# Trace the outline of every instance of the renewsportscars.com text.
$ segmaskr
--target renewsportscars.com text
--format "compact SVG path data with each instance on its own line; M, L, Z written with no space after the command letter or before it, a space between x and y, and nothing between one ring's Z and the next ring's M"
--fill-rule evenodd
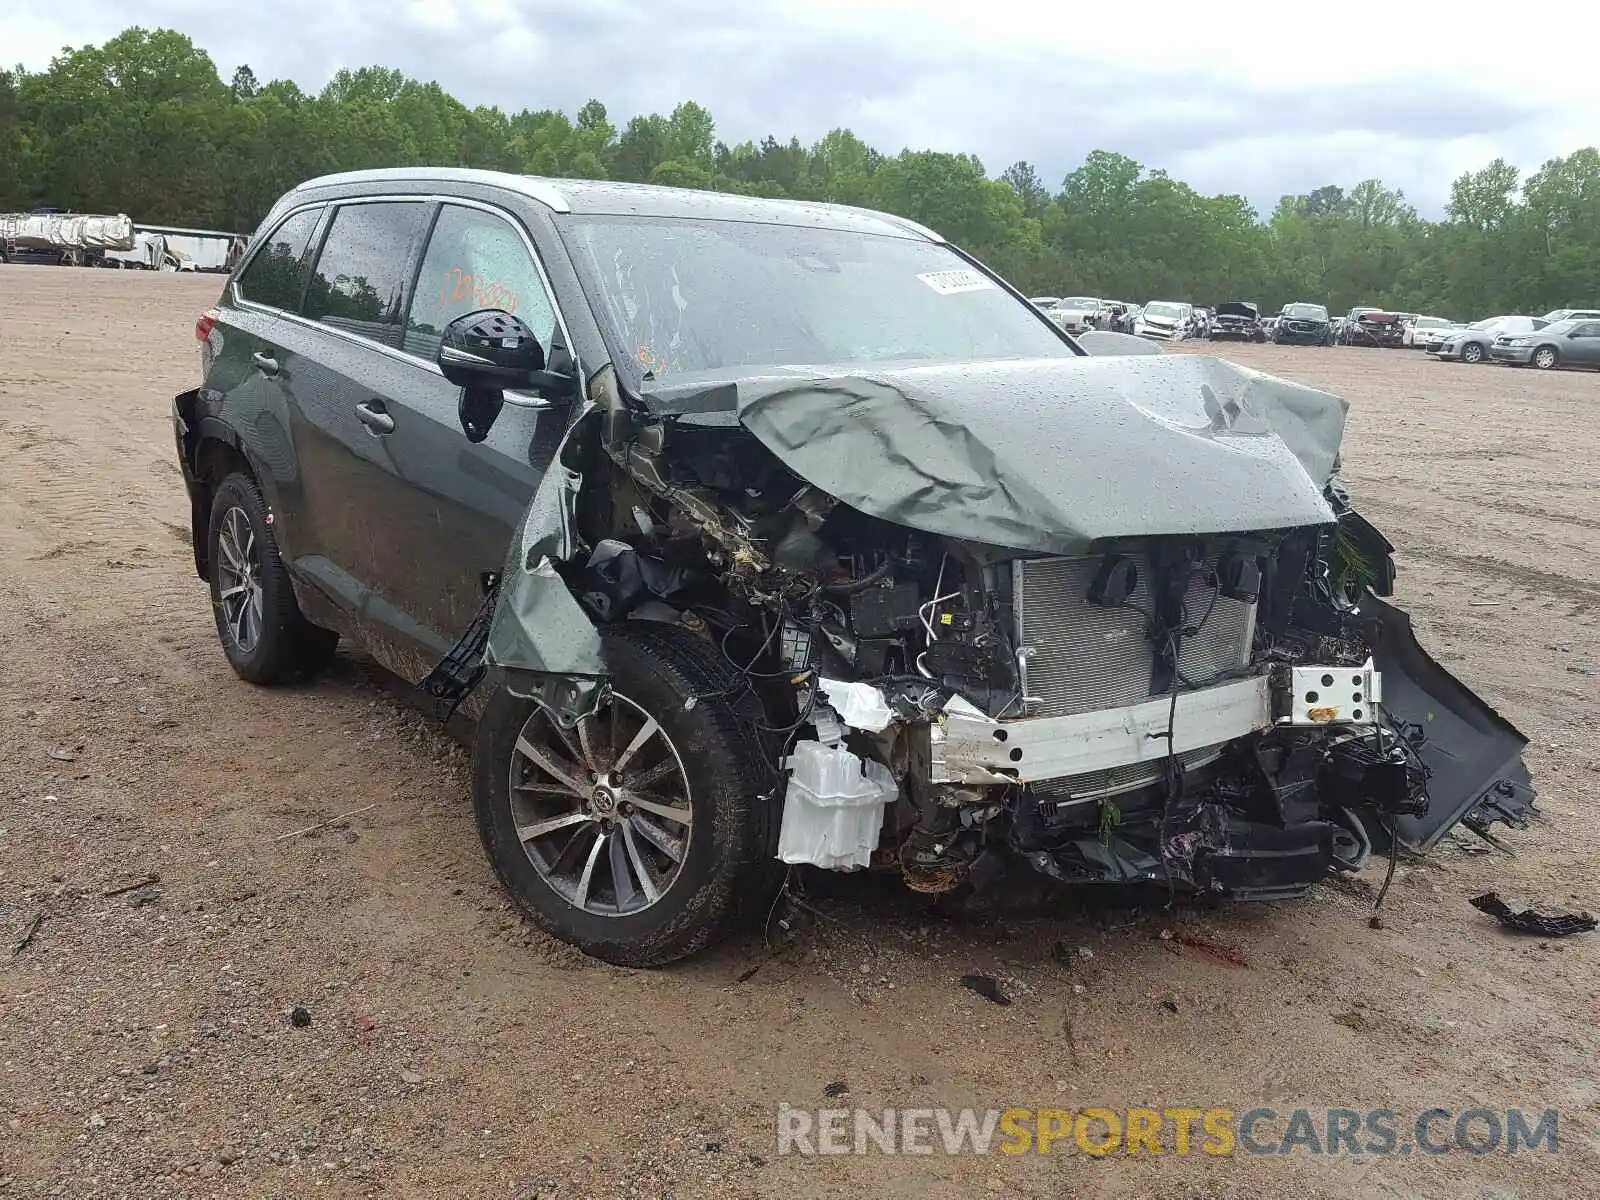
M1047 1154L1057 1149L1088 1154L1320 1155L1349 1156L1558 1153L1558 1111L1429 1108L1410 1116L1388 1108L1252 1109L1243 1111L1218 1107L1125 1108L1090 1107L1078 1110L1014 1107L1001 1110L912 1108L872 1110L857 1108L800 1109L783 1104L776 1113L777 1152L781 1155L947 1154Z

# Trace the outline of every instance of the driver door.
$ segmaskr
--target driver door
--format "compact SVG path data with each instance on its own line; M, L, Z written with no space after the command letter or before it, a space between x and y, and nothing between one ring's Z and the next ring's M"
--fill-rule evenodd
M1569 335L1565 355L1569 362L1594 367L1600 367L1600 321L1577 325Z
M486 576L503 570L511 540L560 439L569 412L563 403L540 409L506 403L486 440L473 445L462 434L458 411L461 389L448 383L433 364L444 327L458 315L491 307L515 313L539 334L548 360L562 346L553 302L525 231L511 214L476 202L443 200L429 232L404 323L399 349L420 364L413 385L386 398L393 427L384 437L384 467L398 478L392 511L376 515L387 534L365 546L365 570L375 592L401 613L428 661L417 663L420 679L466 628L480 603Z

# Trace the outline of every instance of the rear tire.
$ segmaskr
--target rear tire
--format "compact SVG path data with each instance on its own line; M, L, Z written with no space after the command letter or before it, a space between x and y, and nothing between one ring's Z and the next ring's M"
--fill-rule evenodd
M214 493L207 533L208 577L219 638L230 665L241 678L257 684L276 684L301 679L320 671L331 659L337 643L337 634L310 624L299 611L288 573L279 554L267 505L254 479L241 471L227 476Z
M1552 370L1559 364L1559 354L1554 346L1541 346L1535 351L1532 360L1534 366L1542 370Z
M655 967L695 954L766 912L784 873L776 858L779 805L775 776L763 761L754 730L731 702L744 685L711 643L675 628L634 621L602 630L613 695L574 731L562 732L542 709L501 689L494 695L478 725L474 746L473 798L481 840L501 883L535 924L553 936L607 962L630 967ZM631 757L625 747L645 738Z

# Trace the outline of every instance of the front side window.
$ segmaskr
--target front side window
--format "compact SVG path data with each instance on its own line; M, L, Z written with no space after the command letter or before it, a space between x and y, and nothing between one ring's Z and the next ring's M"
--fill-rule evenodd
M322 211L320 207L296 212L278 225L261 246L235 284L238 294L247 301L293 312L298 309L307 273L306 251Z
M537 334L549 359L556 326L555 314L529 250L517 230L502 217L476 209L446 204L441 210L423 259L404 332L403 350L432 361L437 353L443 328L456 318L481 309L500 309L518 316Z
M921 364L1073 356L1073 350L1032 308L944 245L907 237L814 227L702 219L593 216L571 218L563 232L615 352L634 361L641 374L660 379L692 373L771 367L890 363Z
M401 345L401 316L408 268L415 243L421 235L428 208L423 202L387 202L346 204L338 208L307 287L303 316L396 348Z

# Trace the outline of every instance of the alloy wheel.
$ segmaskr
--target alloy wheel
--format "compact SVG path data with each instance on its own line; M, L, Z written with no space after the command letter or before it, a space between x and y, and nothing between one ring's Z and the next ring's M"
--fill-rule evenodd
M570 905L594 916L630 916L656 904L674 885L685 862L693 830L692 798L682 757L659 723L635 702L613 690L596 711L567 732L542 710L535 711L519 732L512 755L509 780L513 824L526 856L540 877Z
M1556 353L1551 347L1541 347L1534 356L1534 363L1538 368L1547 370L1553 368L1556 363Z
M241 507L233 506L225 512L218 531L218 600L229 636L242 653L249 654L254 650L262 635L264 606L260 557L254 530L247 515Z
M1481 359L1483 355L1482 347L1475 343L1469 343L1461 350L1463 361L1470 363L1478 363Z

